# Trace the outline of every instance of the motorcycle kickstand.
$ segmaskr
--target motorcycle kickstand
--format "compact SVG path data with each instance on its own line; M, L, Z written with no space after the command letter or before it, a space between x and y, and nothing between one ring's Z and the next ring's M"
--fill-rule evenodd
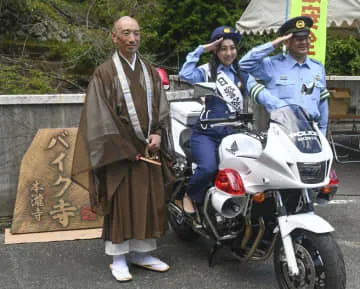
M217 251L221 246L221 244L217 242L216 242L213 247L209 250L208 261L208 263L209 267L213 267L213 263L214 257Z

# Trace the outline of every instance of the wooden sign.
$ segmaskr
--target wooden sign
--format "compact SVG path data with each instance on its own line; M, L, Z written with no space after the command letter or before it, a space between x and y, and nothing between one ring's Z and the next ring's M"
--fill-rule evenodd
M71 181L70 176L76 136L77 128L63 128L61 129L43 129L39 130L24 157L21 164L18 188L11 231L12 234L16 234L59 231L79 229L102 228L103 218L93 213L90 209L88 192Z

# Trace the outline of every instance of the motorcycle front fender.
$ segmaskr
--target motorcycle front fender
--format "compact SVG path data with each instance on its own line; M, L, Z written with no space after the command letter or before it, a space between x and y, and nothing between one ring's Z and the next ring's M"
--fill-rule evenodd
M280 233L283 238L287 236L293 231L298 228L306 230L311 232L318 233L318 234L331 232L335 230L328 222L321 217L313 213L304 213L302 214L292 215L288 216L284 216L278 217L278 222L280 229Z

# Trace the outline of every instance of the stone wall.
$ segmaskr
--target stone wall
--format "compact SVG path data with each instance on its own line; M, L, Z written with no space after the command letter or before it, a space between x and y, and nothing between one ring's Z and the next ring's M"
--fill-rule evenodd
M12 215L16 197L19 171L21 162L24 155L32 141L39 128L56 128L77 127L80 117L84 96L78 95L27 95L29 96L0 95L0 216L7 216Z
M84 94L59 94L57 95L0 95L0 216L12 216L16 197L20 167L22 159L39 128L62 128L77 127L79 122L84 100ZM167 91L168 100L181 99L187 99L192 97L192 90L186 89L174 91Z

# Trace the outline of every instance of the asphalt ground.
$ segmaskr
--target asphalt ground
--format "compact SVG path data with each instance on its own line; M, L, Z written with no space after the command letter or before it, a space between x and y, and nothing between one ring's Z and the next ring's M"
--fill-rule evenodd
M201 238L193 243L187 243L178 239L173 232L169 231L158 243L159 249L153 254L171 265L171 270L165 273L158 273L135 267L129 267L134 277L133 281L126 283L117 283L113 278L108 267L112 260L104 254L103 241L99 239L57 242L4 245L4 235L0 233L0 289L85 289L132 288L153 289L170 288L176 289L195 288L227 288L272 289L277 287L271 258L265 262L256 262L240 263L233 258L230 253L223 249L216 254L214 267L209 267L207 261L208 252L212 244L208 241ZM348 289L360 289L360 231L359 227L360 213L360 192L358 187L360 178L360 164L347 164L345 165L336 165L336 170L340 179L340 187L334 201L325 207L316 207L316 212L330 222L336 229L334 234L344 255L346 265Z

